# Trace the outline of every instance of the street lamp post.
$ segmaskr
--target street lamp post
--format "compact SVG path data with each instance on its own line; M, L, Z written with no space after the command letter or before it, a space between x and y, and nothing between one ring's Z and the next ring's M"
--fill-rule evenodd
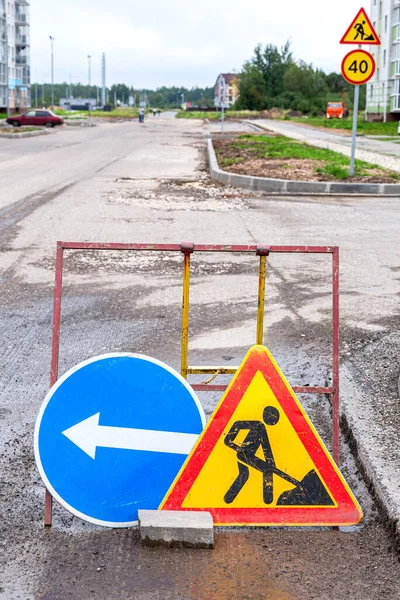
M51 43L51 109L54 110L54 43L55 37L51 36L49 36Z
M6 68L5 66L6 82L6 97L7 117L11 116L10 115L10 100L9 95L10 97L9 78L9 66L8 43L8 30L7 9L4 3L4 10L5 32L5 62Z
M88 61L88 116L90 116L90 94L91 76L91 55L87 55Z

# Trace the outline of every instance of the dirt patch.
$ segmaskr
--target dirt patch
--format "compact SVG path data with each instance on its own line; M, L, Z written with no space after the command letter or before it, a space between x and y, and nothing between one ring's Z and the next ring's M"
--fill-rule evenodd
M335 177L327 173L317 172L325 168L327 161L315 159L297 158L274 158L270 157L262 158L254 155L258 153L256 146L240 147L232 143L232 138L224 140L214 140L213 143L220 167L227 172L244 175L287 180L320 182L337 181L349 183L395 183L392 171L371 167L366 175L357 175L343 179Z

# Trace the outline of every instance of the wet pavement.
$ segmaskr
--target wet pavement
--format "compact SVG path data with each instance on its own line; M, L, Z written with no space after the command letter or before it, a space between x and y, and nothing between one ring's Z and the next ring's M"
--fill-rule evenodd
M71 143L61 150L64 132L60 130L59 151L43 145L42 137L29 141L29 146L10 151L9 164L17 174L21 161L36 161L40 180L32 177L30 195L13 176L7 187L3 178L1 262L0 315L3 342L0 348L2 364L0 418L2 423L0 508L1 512L0 599L107 599L170 600L247 599L317 600L399 598L400 564L389 533L380 522L378 511L343 438L341 442L342 471L366 513L362 524L348 531L271 529L226 529L217 532L215 551L141 548L135 530L104 530L80 521L55 504L53 529L42 530L44 489L33 460L32 435L38 408L48 389L55 240L180 243L183 239L204 243L340 244L341 249L342 361L354 359L371 344L381 344L398 324L398 292L397 199L318 199L275 198L220 186L209 182L204 161L204 127L199 123L162 118L140 130L137 124L102 125L92 130L65 133ZM162 258L132 253L122 255L77 252L66 253L61 335L60 374L86 358L108 352L142 352L178 367L180 358L181 256L167 254ZM265 340L292 385L321 385L330 379L330 263L308 257L271 256L268 262ZM256 256L193 256L190 325L190 363L236 365L254 341L258 274ZM331 408L327 397L302 396L301 400L328 448L331 444ZM82 148L101 146L101 166L87 157L80 176L72 182L66 165L75 152L74 142ZM44 161L52 157L59 180L46 191ZM220 397L215 393L202 393L200 398L208 417ZM110 154L100 145L103 135Z

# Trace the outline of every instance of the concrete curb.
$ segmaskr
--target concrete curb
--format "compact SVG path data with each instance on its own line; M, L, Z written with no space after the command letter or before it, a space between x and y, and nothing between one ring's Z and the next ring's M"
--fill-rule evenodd
M393 537L398 550L400 550L400 496L398 466L383 460L375 455L370 429L373 416L369 414L368 403L360 387L354 379L349 368L341 364L341 380L342 384L340 422L344 434L366 483L375 500L385 524Z
M208 158L211 178L222 183L257 191L264 191L291 195L306 194L355 195L400 195L400 184L368 184L325 182L314 182L287 180L241 175L224 171L219 167L211 138L207 142ZM253 127L258 127L251 123L247 123Z
M209 512L191 511L138 510L139 532L143 546L158 546L188 548L203 548L212 549L214 546L214 529L212 516Z
M12 139L16 138L20 138L35 137L37 136L49 134L51 132L48 130L44 129L42 130L34 131L17 133L15 134L3 134L0 130L0 138Z

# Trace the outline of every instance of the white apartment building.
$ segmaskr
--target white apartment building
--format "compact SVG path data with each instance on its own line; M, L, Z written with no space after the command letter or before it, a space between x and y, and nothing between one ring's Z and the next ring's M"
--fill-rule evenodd
M0 111L4 112L7 107L7 88L9 93L9 103L10 111L22 110L30 106L30 45L29 26L30 22L29 13L29 2L25 0L0 0Z
M386 120L391 121L400 119L400 0L371 0L371 8L370 17L373 25L381 41L381 46L362 47L374 55L376 63L376 70L374 76L367 84L366 116L368 120Z

